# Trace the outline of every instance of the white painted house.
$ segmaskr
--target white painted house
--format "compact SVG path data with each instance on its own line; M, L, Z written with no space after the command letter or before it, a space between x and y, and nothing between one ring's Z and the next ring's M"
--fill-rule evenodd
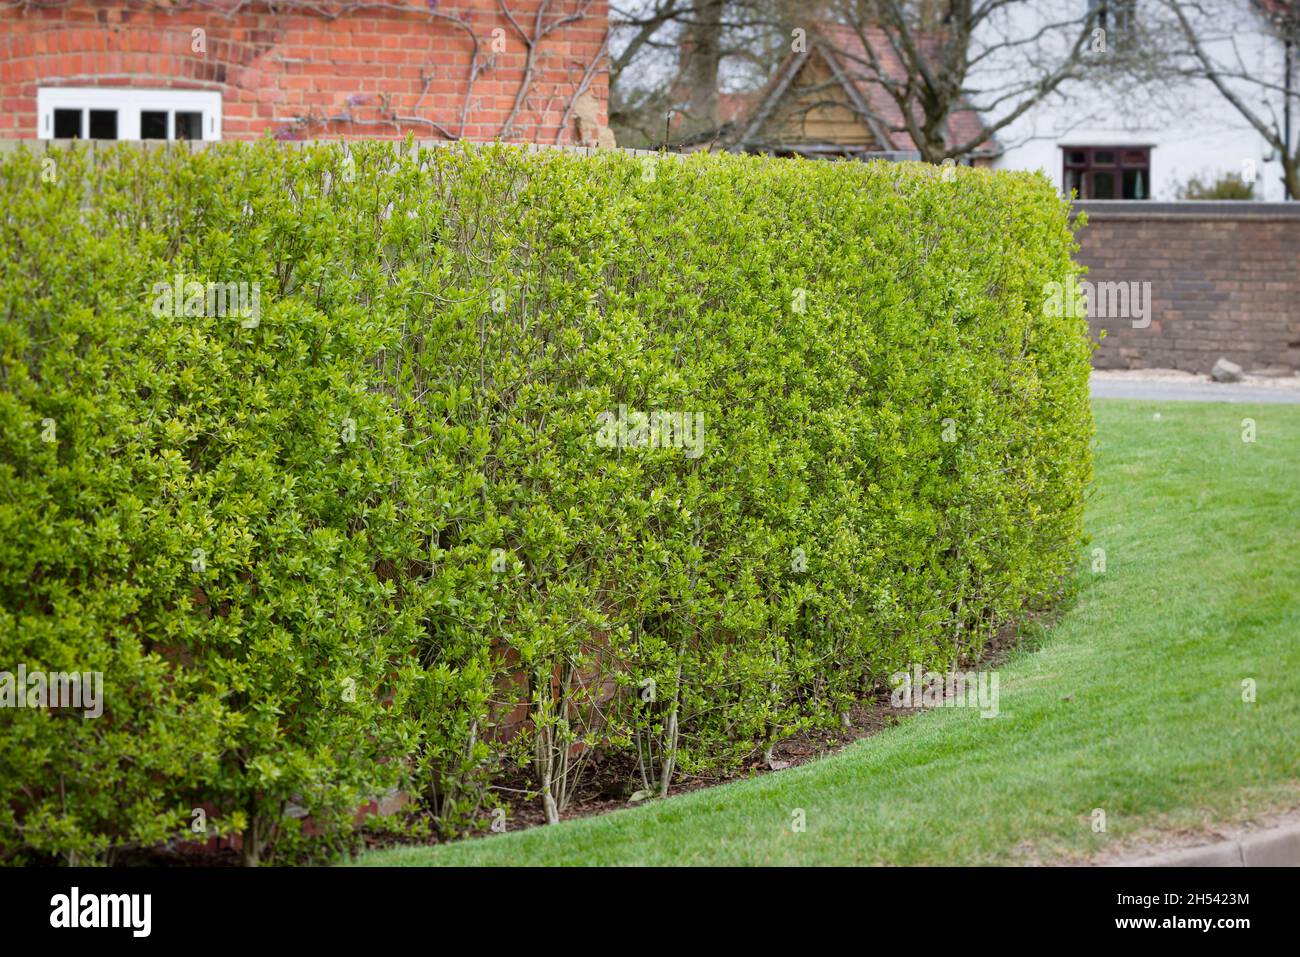
M995 168L1045 171L1063 192L1073 188L1085 199L1176 199L1176 190L1194 176L1209 182L1229 173L1253 183L1255 200L1278 201L1285 199L1280 166L1266 141L1208 80L1163 78L1140 84L1114 81L1107 73L1106 57L1124 49L1126 37L1136 37L1145 29L1156 42L1177 43L1177 29L1160 0L1052 0L1040 3L1011 5L1020 32L1033 27L1036 18L1055 16L1076 17L1096 6L1105 29L1105 50L1089 51L1096 78L1070 82L996 135L1005 152L994 163ZM1294 90L1296 51L1288 58L1283 42L1265 31L1258 0L1207 0L1198 24L1216 61L1277 87L1273 91L1258 83L1238 82L1232 86L1258 112L1283 122L1287 65L1289 58ZM1300 116L1291 118L1292 143Z

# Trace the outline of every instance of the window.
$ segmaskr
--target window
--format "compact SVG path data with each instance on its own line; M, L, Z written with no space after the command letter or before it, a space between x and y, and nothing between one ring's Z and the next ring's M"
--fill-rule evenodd
M1117 146L1085 147L1067 146L1062 148L1064 163L1063 186L1067 196L1073 189L1080 199L1119 199L1142 200L1150 198L1150 147Z
M1136 47L1136 29L1137 23L1136 10L1137 0L1088 0L1088 13L1093 16L1094 28L1099 29L1106 39L1106 43L1112 50L1131 51Z
M104 139L113 140L118 138L117 131L117 110L88 110L90 139Z
M187 112L177 111L174 115L174 139L197 140L203 139L202 130L202 112Z
M1088 0L1088 12L1096 14L1096 25L1105 30L1120 35L1132 32L1135 25L1136 13L1136 0Z
M150 90L121 87L80 88L45 87L37 89L38 135L41 139L58 138L149 140L218 140L221 135L221 94L216 92L180 90Z
M165 111L141 111L140 138L150 140L167 140L169 131L169 114Z
M76 138L82 138L82 110L64 108L54 110L53 134L55 138L65 139Z

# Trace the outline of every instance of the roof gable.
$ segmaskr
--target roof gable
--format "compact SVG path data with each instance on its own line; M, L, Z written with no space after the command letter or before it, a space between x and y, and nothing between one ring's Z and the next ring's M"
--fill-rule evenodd
M796 146L835 145L875 151L889 151L895 149L887 130L871 114L870 109L834 57L814 41L810 50L789 55L777 70L742 132L741 143L747 146Z
M740 146L753 149L768 146L842 146L853 150L911 152L917 148L905 128L904 115L898 104L881 83L871 79L869 64L878 64L880 70L891 82L906 83L908 71L881 30L867 30L865 37L842 25L822 24L811 38L809 51L787 55L758 99L758 105L742 128ZM968 108L955 110L948 118L945 139L949 144L975 142L984 128L976 113ZM983 153L996 147L987 139L976 148Z

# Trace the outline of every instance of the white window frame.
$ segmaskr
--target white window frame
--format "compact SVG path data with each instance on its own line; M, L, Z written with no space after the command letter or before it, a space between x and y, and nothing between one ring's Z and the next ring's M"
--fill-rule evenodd
M89 110L115 110L117 114L117 132L119 140L140 140L141 112L168 112L168 141L175 139L175 112L200 112L202 116L202 141L220 140L222 125L222 96L220 92L164 89L143 89L128 87L40 87L37 92L38 139L52 139L54 135L54 110L59 109L80 109L82 113L81 129L89 133Z

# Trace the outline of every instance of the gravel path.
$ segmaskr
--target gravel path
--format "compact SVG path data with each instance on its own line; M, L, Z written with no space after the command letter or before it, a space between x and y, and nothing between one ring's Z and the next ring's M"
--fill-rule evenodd
M1091 395L1095 398L1134 399L1138 400L1246 403L1300 404L1300 376L1282 378L1250 376L1242 383L1226 384L1215 382L1207 377L1171 370L1147 370L1125 371L1099 370L1093 372L1091 379Z

